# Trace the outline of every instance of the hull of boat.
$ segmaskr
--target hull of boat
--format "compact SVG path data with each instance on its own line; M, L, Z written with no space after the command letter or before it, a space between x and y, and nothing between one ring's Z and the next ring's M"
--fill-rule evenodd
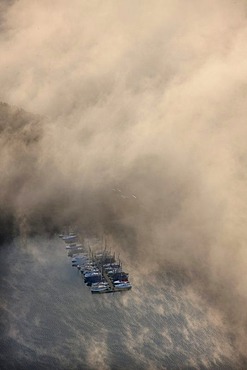
M126 285L128 286L116 286L114 287L114 291L126 291L131 289L133 287L130 285Z
M110 289L95 290L91 289L91 293L94 294L98 294L109 293L114 292Z

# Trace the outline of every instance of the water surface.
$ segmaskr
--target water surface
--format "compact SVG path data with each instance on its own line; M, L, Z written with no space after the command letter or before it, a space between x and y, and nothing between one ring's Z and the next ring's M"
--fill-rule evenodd
M206 305L189 284L184 282L174 274L165 273L157 279L153 276L140 276L128 260L124 266L129 271L133 289L127 292L98 295L92 295L88 287L84 285L80 272L71 266L71 260L67 255L62 240L57 238L46 240L37 238L28 240L24 247L19 240L1 249L1 324L0 351L1 369L135 369L228 369L239 368L229 336L223 324L219 313Z

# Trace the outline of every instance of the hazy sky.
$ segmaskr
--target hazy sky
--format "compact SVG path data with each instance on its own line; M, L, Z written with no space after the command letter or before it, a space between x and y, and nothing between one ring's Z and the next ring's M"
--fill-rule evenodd
M247 153L246 145L247 89L247 36L246 1L217 0L107 1L56 0L52 1L21 0L11 3L1 2L0 57L0 97L2 101L40 116L19 131L9 126L2 131L0 140L1 204L8 199L17 216L50 213L57 215L66 212L80 218L83 225L94 221L98 225L114 223L116 216L127 227L132 227L136 236L137 250L147 256L155 255L162 267L167 261L190 271L197 270L206 282L208 290L214 293L218 304L236 322L230 322L238 335L240 349L245 352L247 287L247 227L247 182L246 175ZM30 146L22 142L33 131L41 138ZM17 121L21 113L13 109ZM55 209L60 204L67 208ZM115 192L115 188L121 189L123 193Z

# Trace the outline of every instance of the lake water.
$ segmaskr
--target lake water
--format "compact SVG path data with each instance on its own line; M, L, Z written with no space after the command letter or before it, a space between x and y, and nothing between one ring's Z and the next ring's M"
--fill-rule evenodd
M47 240L37 238L28 240L24 247L17 239L12 245L4 246L0 249L1 265L1 319L0 352L1 369L130 369L227 369L242 368L237 362L234 349L219 313L206 305L187 283L183 283L182 279L166 272L157 278L148 275L142 276L127 259L124 263L124 267L129 273L133 287L131 291L111 294L92 295L89 288L84 285L80 272L71 266L71 260L67 255L64 244L61 239L57 238Z

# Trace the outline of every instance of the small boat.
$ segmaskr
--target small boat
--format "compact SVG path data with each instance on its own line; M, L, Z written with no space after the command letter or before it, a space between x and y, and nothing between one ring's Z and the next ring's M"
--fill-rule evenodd
M85 266L88 262L89 261L87 257L83 257L83 256L81 257L77 257L73 258L71 262L72 262L72 266L76 266L76 268L79 264L80 267Z
M100 276L102 275L100 271L94 270L95 271L86 272L88 273L84 274L84 278L86 279L94 276Z
M92 287L104 286L108 286L109 285L104 279L98 282L92 283Z
M111 290L111 289L108 283L104 282L99 282L101 283L92 284L91 291L93 293L103 293L110 292Z
M70 234L72 235L68 235L62 236L62 239L66 242L68 242L76 240L78 236L76 235L78 234Z
M129 290L133 287L132 286L129 282L130 281L115 281L114 284L114 291L118 291Z
M82 249L83 248L82 244L72 243L67 245L66 246L67 251L68 250L77 249Z

